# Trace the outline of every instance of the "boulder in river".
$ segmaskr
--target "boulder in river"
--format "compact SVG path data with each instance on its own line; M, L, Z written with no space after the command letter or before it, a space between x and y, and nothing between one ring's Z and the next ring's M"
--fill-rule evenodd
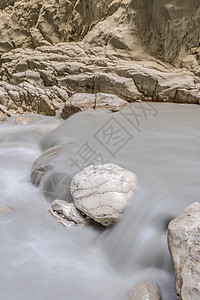
M168 243L174 266L175 275L176 281L176 292L177 300L196 300L200 299L200 202L195 202L187 208L176 218L169 223L168 230Z
M107 227L115 222L120 217L124 210L126 206L128 201L133 194L135 190L136 186L137 176L133 173L113 164L106 164L102 165L91 165L84 169L73 177L71 184L70 189L76 208L78 209L92 219L101 224Z

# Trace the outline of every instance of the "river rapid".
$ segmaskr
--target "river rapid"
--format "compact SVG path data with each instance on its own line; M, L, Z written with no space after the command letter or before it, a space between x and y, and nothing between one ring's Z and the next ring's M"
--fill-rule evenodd
M91 111L79 113L65 121L43 116L32 115L32 121L26 125L15 124L14 119L0 125L0 206L9 206L12 210L8 213L0 213L0 300L95 300L119 300L128 299L128 290L138 282L149 280L159 284L163 300L176 300L175 293L173 269L167 243L167 224L190 204L199 200L200 188L199 182L200 174L200 106L163 103L134 103L119 112ZM122 217L112 228L104 229L99 226L75 227L69 230L55 221L48 212L52 200L58 198L70 200L69 187L72 176L89 164L107 162L114 163L139 175L137 188ZM34 162L44 151L61 146L62 148L38 187L31 184L31 169Z

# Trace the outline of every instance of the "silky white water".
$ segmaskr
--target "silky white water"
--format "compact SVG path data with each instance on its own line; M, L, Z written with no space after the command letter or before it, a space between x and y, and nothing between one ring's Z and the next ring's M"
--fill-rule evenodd
M98 112L91 111L77 114L65 121L57 120L51 117L34 116L32 122L27 125L16 125L14 120L0 125L0 206L10 206L13 210L9 213L0 213L0 300L7 300L68 300L117 300L128 299L128 290L138 282L147 280L155 282L160 286L163 300L174 300L175 294L173 270L167 244L167 224L192 202L199 201L200 187L199 183L200 173L199 151L200 147L200 107L196 105L166 104L159 103L143 104L143 108L134 102L131 113L129 107L118 113ZM48 212L51 201L57 197L67 197L69 202L68 187L72 176L91 162L100 163L100 160L114 163L138 174L138 187L119 222L109 229L103 229L99 226L77 227L69 230L56 222ZM33 163L45 150L61 145L63 149L52 164L51 168L43 178L39 187L32 185L30 177ZM89 150L82 152L85 146L90 147L90 160L86 160Z

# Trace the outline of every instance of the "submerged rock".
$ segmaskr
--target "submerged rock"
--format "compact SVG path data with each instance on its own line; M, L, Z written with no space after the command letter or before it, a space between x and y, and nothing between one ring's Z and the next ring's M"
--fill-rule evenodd
M17 115L15 118L15 123L18 124L25 125L31 123L32 119L33 120L31 115L27 114L22 114L24 115Z
M143 282L145 283L139 283L132 288L129 293L129 300L160 300L161 298L160 291L158 287L155 283L147 282Z
M87 225L89 224L89 220L87 219L78 211L73 203L69 203L63 200L54 200L52 204L52 208L50 211L50 212L57 220L57 221L61 223L67 227L69 227L76 224L81 225Z
M62 149L62 147L57 147L47 151L38 158L34 163L31 170L31 181L34 185L38 186L40 183L42 178L47 171L50 170L51 167L58 155Z
M75 206L82 212L97 222L105 226L109 226L119 219L124 210L126 206L128 201L133 194L136 187L137 176L133 173L113 164L105 164L103 165L92 165L84 169L73 177L71 184L70 189L74 202Z
M196 300L200 299L200 203L196 202L191 205L187 208L176 218L169 223L168 230L168 243L174 266L175 275L176 281L176 290L177 300Z
M0 206L0 213L10 213L12 210L12 208L8 206Z

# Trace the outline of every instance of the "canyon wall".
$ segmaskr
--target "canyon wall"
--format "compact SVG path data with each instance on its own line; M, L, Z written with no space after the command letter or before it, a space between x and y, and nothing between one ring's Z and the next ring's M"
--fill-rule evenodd
M6 1L0 0L0 54L15 48L33 48L45 45L54 45L60 42L73 41L81 41L85 36L87 42L101 46L109 44L116 48L131 50L129 54L135 57L137 52L142 53L141 48L145 52L155 57L177 65L181 65L183 59L188 55L194 55L198 62L200 55L200 48L199 50L200 36L199 32L200 24L200 6L198 0L108 0L90 0L86 1L78 0L46 0L42 1L36 0L8 0ZM89 38L86 37L89 32Z
M141 37L142 43L146 49L154 55L169 62L176 62L180 63L183 58L188 54L193 53L199 49L192 49L194 48L198 48L200 44L200 6L198 0L133 0L129 3L136 13L135 22L137 25L138 33Z
M18 112L32 112L55 115L60 106L64 104L68 97L76 93L101 93L114 94L126 101L164 101L200 104L200 47L199 43L200 13L200 5L197 0L90 0L86 1L80 0L12 0L0 0L0 110L4 119Z
M47 45L52 45L64 41L76 41L82 39L92 27L101 20L104 19L114 12L118 7L121 1L105 0L90 0L86 1L66 0L46 0L42 1L38 0L26 0L16 1L12 0L8 1L0 0L0 53L3 53L15 48L22 47L29 47L33 48L38 46Z

